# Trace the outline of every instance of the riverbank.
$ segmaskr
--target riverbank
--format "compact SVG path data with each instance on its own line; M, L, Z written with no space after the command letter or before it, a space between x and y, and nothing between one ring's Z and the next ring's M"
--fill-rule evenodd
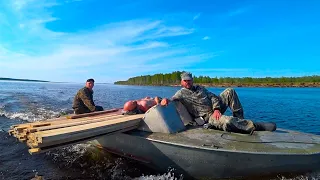
M257 84L236 84L227 83L223 84L200 84L207 87L320 87L320 83L282 83L275 83ZM179 84L178 86L180 86Z
M320 83L264 83L266 84L262 83L242 84L229 83L217 84L199 83L193 83L196 84L201 85L207 87L302 87L300 88L307 87L320 87ZM118 84L121 85L126 85L145 86L161 86L178 87L182 85L178 84L152 84L154 85L146 84Z
M0 78L0 81L17 81L32 82L49 82L51 81L38 80L24 79L9 78Z

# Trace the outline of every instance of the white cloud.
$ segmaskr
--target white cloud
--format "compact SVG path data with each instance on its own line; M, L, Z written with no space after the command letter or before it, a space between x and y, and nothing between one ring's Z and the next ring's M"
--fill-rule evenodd
M81 0L66 0L65 3L79 2L83 1Z
M202 14L199 13L197 14L193 17L193 20L197 20L200 16Z
M211 38L208 36L206 36L201 39L205 40L209 40Z
M242 14L248 11L250 9L247 7L241 7L243 8L239 8L229 12L228 15L230 16L234 16Z
M10 38L6 41L0 39L0 66L3 70L0 76L14 77L19 78L41 79L57 81L65 80L72 81L81 81L87 78L88 73L80 73L83 72L90 72L101 78L108 77L108 80L118 80L117 76L121 71L121 76L128 77L135 73L140 74L144 72L159 71L181 68L187 65L198 62L214 55L210 54L200 54L190 55L191 49L182 45L178 45L169 38L180 36L185 36L193 33L194 29L181 26L177 24L168 25L165 21L151 20L145 20L141 19L107 24L90 31L81 31L77 33L67 33L55 31L46 28L46 23L60 20L60 18L54 16L46 9L57 5L56 1L16 0L12 2L12 7L15 17L11 19L10 24L16 24L16 30L11 32L6 32ZM99 81L104 81L107 79L102 79Z

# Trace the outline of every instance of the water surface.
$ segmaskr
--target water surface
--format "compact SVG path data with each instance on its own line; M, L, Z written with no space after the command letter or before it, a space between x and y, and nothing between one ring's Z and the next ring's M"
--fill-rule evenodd
M161 174L142 165L136 162L102 152L98 152L91 146L84 144L80 144L58 149L50 152L32 156L28 154L27 147L23 144L18 142L6 132L11 125L56 117L63 114L72 112L72 101L75 94L85 84L19 82L1 81L0 90L0 179L29 179L33 177L38 173L48 179L167 179L179 179L180 175L171 173ZM320 88L235 88L238 94L245 111L245 118L257 121L272 121L276 122L279 128L284 128L306 132L320 135ZM128 100L138 99L148 96L152 96L171 97L180 87L162 87L132 86L105 84L96 84L94 88L94 100L97 105L101 105L106 109L120 107ZM310 174L293 177L292 179L319 179L319 173ZM219 95L225 88L207 88L214 93ZM275 179L287 179L280 175Z

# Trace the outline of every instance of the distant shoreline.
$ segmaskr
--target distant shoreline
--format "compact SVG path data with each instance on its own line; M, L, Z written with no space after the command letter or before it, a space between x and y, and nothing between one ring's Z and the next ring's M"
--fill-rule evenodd
M225 87L223 88L232 87L284 87L293 88L297 87L301 88L308 87L320 87L320 83L290 83L284 84L278 83L260 84L231 84L227 83L221 84L213 84L197 83L193 83L195 84L207 87ZM152 85L134 84L116 84L119 85L124 85L143 86L155 86L174 87L179 87L182 85L178 84L160 85Z
M49 82L51 81L39 80L35 80L27 79L23 79L9 78L0 78L0 80L5 81L17 81L32 82Z
M312 82L314 83L308 82L301 82L299 83L247 83L249 84L241 83L225 83L221 84L203 83L195 83L193 84L198 84L207 87L290 87L301 87L299 88L308 87L320 87L320 83L318 82ZM157 86L176 87L180 87L180 84L150 84L115 84L118 85L124 85L143 86ZM38 80L26 79L6 78L0 78L0 81L12 81L31 82L50 82L52 81ZM110 84L108 83L97 83L100 84ZM58 83L60 82L55 82Z
M259 77L253 78L255 77L213 77L205 76L199 75L201 76L192 76L194 84L199 84L208 87L320 87L320 75L316 75L296 77L265 77L263 78ZM181 76L184 71L175 71L171 73L164 73L166 74L160 73L151 75L147 75L132 77L127 80L123 81L117 81L113 84L133 85L158 86L180 86Z
M258 84L232 84L227 83L223 84L200 84L207 87L293 87L291 88L298 87L302 88L305 87L320 87L320 83L274 83Z

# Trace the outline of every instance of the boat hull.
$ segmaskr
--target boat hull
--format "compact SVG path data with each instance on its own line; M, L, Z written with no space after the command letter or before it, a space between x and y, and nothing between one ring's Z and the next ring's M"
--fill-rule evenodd
M255 141L244 143L242 148L233 148L227 144L219 144L218 141L222 142L228 140L224 139L215 138L216 142L211 139L214 137L222 137L223 132L217 131L212 131L208 134L213 134L211 137L210 143L201 136L194 136L195 132L205 134L200 130L196 130L189 132L185 132L177 139L178 135L166 135L162 136L161 133L147 133L139 131L133 131L106 136L101 137L91 142L98 147L102 148L110 152L139 161L161 172L167 172L171 167L175 173L181 174L187 179L209 179L232 178L283 173L295 173L320 170L320 153L311 146L318 146L317 141L309 142L309 144L304 144L300 142L295 142L293 148L293 142L286 142L279 146L279 142L274 142L273 145L277 144L274 149L266 147L265 151L261 150L261 144L252 145ZM246 135L235 136L239 141L250 137ZM205 142L202 144L195 144L190 140L190 136L194 140L198 138L198 142ZM313 151L303 150L305 145ZM285 149L282 151L275 151L275 149ZM185 138L181 137L188 137L190 141Z

